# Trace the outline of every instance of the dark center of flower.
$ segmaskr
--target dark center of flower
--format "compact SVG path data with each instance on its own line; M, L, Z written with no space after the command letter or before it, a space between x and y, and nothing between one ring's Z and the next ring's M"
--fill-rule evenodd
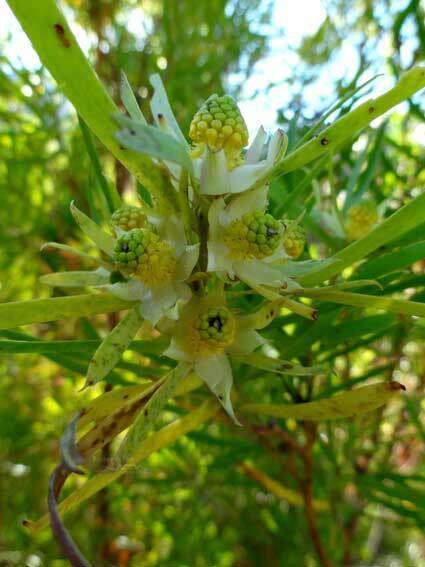
M130 248L128 243L126 242L124 242L122 243L120 248L122 252L129 252Z
M208 322L209 326L214 328L218 330L216 331L221 331L223 327L223 322L219 316L214 316L216 317L210 317L208 320Z
M277 235L279 233L274 228L268 227L266 231L266 232L267 237L272 237Z

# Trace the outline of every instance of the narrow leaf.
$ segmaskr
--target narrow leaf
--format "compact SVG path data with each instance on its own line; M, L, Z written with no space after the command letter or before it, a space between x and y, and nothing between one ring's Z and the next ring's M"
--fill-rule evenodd
M393 88L375 99L370 99L339 119L333 124L321 132L318 137L301 146L291 153L273 169L272 176L276 177L302 167L323 154L333 150L343 142L348 139L375 119L425 87L425 67L417 66L405 73ZM257 183L260 187L265 181L261 178Z
M71 204L71 212L75 220L83 232L97 245L99 249L105 252L108 256L112 257L114 253L114 247L115 241L112 236L104 231L92 220L75 206L73 201Z
M70 318L77 318L90 315L105 313L128 309L132 306L131 302L125 301L107 293L88 294L65 297L59 297L6 303L0 304L0 329L7 329L28 324L52 321Z
M180 165L190 172L192 171L192 164L188 153L184 145L180 143L177 139L163 131L157 127L144 124L140 121L136 121L119 114L116 118L117 122L124 128L116 134L117 138L123 145L131 150Z
M371 308L420 317L425 317L425 303L416 302L388 297L381 297L350 292L338 291L327 291L325 287L324 289L303 290L299 293L305 297L316 298L325 301L329 301L345 305L350 305L356 307L360 307Z
M137 102L136 98L125 73L121 70L121 79L120 88L121 98L125 108L129 114L132 119L140 122L144 124L147 124L146 120Z
M315 273L303 276L299 279L299 283L305 287L315 285L331 278L340 273L347 267L362 259L369 254L385 244L394 240L406 232L422 222L425 215L425 193L423 193L398 210L385 220L373 229L365 236L349 245L333 256L333 259L339 260L339 263L331 264L320 269Z
M105 217L105 207L109 207L109 215L103 220L109 220L109 216L122 205L121 198L115 186L108 183L108 182L103 173L97 151L91 133L84 120L79 115L79 124L83 135L83 139L93 167L95 177L97 182L98 198L101 203L105 205L102 209L102 217ZM87 191L93 191L90 186Z
M275 404L247 404L240 407L240 411L246 413L253 413L264 416L269 416L277 418L291 418L295 419L315 421L339 419L353 417L372 411L382 406L402 390L406 390L404 386L396 382L381 382L349 391L328 399L298 404L279 405Z
M189 371L190 367L186 364L180 363L169 375L163 378L161 386L157 389L137 418L119 447L116 457L117 463L126 463L146 436L155 422L164 406L172 395L180 382L185 378Z
M69 246L64 244L53 242L49 242L44 244L41 248L41 252L49 252L53 249L54 250L58 250L67 254L71 254L71 255L80 257L83 259L95 264L103 264L103 262L96 258L85 253L78 249Z
M89 365L85 386L90 386L102 380L114 367L138 331L143 321L143 317L141 316L139 306L135 305L115 327L104 340L96 351Z
M109 273L104 270L98 270L96 271L82 271L62 272L58 272L44 275L39 278L39 282L56 287L75 287L98 286L110 284L109 277Z

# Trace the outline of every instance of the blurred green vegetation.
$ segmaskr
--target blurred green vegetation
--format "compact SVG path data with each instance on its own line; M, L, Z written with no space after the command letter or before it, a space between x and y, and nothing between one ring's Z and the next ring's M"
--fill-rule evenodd
M313 544L317 533L333 565L419 566L425 564L424 520L425 496L423 453L425 430L420 400L425 378L425 323L418 319L318 302L320 318L314 323L287 313L276 319L263 335L275 342L281 357L309 364L331 363L333 372L315 377L281 377L235 364L236 384L241 398L269 401L306 401L340 391L373 378L395 379L406 385L408 395L365 417L311 427L294 421L254 421L241 430L220 419L179 440L174 446L151 456L143 466L100 493L66 519L74 536L94 565L191 567L320 566ZM70 256L39 253L41 243L52 240L71 244L79 238L68 209L71 198L88 211L87 186L98 183L74 113L43 68L29 69L0 55L0 302L48 296L51 292L37 281L42 273L78 267ZM248 0L148 0L141 3L118 0L69 0L66 8L91 39L91 61L117 101L120 69L124 69L144 111L148 110L149 74L160 69L176 114L185 131L196 108L209 94L226 90L230 73L238 78L230 87L236 96L267 51L273 4ZM88 359L78 354L6 355L0 354L0 565L66 566L48 529L32 537L20 523L25 518L35 519L45 512L47 478L58 458L58 439L77 408L76 400ZM421 192L425 184L424 112L417 97L401 110L304 171L293 172L272 184L270 210L293 218L306 209L304 223L310 241L303 258L317 257L340 249L346 243L331 227L336 199L344 216L344 194L354 203L366 195L376 200L384 217ZM311 125L311 112L305 116L301 91L325 72L331 58L349 41L359 53L353 80L335 83L335 99L364 82L366 72L390 72L396 75L424 57L424 10L419 2L323 1L329 17L312 37L306 37L297 51L301 62L287 88L293 88L295 102L280 110L279 120L294 147ZM425 302L425 223L379 252L393 254L385 259L369 258L359 270L380 281L386 292ZM93 319L37 325L21 330L27 336L50 340L99 338L117 322L113 316L98 316ZM313 526L304 506L295 506L278 497L255 471L259 471L302 495L312 485L314 498L329 501L330 510L316 514ZM163 371L158 359L127 351L120 368L109 377L109 383L136 382L144 375ZM124 168L99 146L103 172L128 201L138 189ZM386 58L377 55L376 43L385 31L393 40ZM307 443L311 438L311 468L292 445ZM171 403L163 422L182 412L184 406ZM195 407L209 394L200 390L189 399ZM131 23L136 14L147 25L139 32ZM23 338L20 334L2 332L0 338ZM344 113L356 102L358 95L342 108ZM407 56L402 49L406 41L412 46Z

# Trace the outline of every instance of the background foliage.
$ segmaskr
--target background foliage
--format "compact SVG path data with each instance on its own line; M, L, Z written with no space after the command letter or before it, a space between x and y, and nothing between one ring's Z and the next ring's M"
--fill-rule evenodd
M425 558L422 534L425 500L422 453L425 433L420 401L425 375L425 327L422 320L371 310L361 311L317 301L320 317L316 323L288 314L281 316L264 334L272 340L278 338L281 358L295 358L306 365L330 363L335 371L312 377L276 376L241 366L235 369L240 396L263 401L304 401L335 393L375 377L397 379L407 386L407 396L363 418L313 427L290 420L251 422L241 431L221 419L179 440L173 447L153 455L142 468L109 487L72 514L67 521L81 547L96 565L183 566L319 565L313 544L319 538L332 565L421 565ZM266 57L272 30L273 5L249 0L173 1L69 0L67 12L87 33L96 70L117 101L121 67L137 90L142 109L147 110L148 75L159 68L184 131L199 103L212 92L241 93L256 64ZM70 244L78 238L68 207L71 198L88 210L87 189L98 182L74 114L43 68L27 69L18 60L0 55L0 174L1 302L49 295L48 289L37 282L41 273L73 267L72 257L39 254L41 243L53 240ZM76 390L83 384L88 355L58 352L48 355L0 355L0 466L1 514L0 565L65 565L48 530L31 537L19 521L44 514L47 477L57 459L59 436L75 411ZM273 183L272 211L294 217L307 208L304 224L310 237L306 258L336 251L346 243L329 228L329 215L337 208L342 219L346 213L343 195L352 203L364 196L373 197L385 216L422 191L424 184L424 114L418 97L307 170L294 172ZM420 2L324 0L327 18L318 30L295 48L298 64L286 82L291 101L280 109L279 119L293 147L325 108L325 102L313 109L303 95L323 80L348 44L357 54L350 74L333 85L335 99L378 71L397 76L423 57L425 43L424 14ZM360 267L362 276L378 279L386 292L421 301L425 300L424 251L425 222ZM98 338L91 320L28 326L21 333L42 339ZM128 351L118 371L110 375L109 383L136 383L142 376L164 371L158 360ZM138 189L123 167L98 148L106 178L128 199ZM311 514L311 490L315 498L329 501L329 511ZM95 327L106 333L116 322L114 316L98 316ZM130 22L143 12L146 28L138 31ZM282 496L282 487L299 493L299 503ZM189 402L197 406L208 393L199 391ZM183 410L171 403L164 421ZM4 331L3 338L18 338L23 335ZM343 107L344 113L356 102L356 96ZM270 478L282 484L270 486Z

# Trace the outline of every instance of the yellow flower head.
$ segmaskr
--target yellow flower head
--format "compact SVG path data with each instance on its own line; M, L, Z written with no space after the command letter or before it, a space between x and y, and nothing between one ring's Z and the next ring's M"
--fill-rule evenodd
M304 249L306 242L306 234L304 228L300 226L297 222L291 221L286 223L286 227L283 240L283 243L285 251L292 259L296 259L300 257Z
M148 228L142 229L137 228L120 236L116 242L114 252L114 258L117 269L126 275L133 275L144 283L149 285L163 283L170 280L173 276L176 265L176 260L171 247L168 243L164 241L152 230Z
M240 259L245 259L254 258L261 259L271 255L276 251L282 238L283 229L283 225L272 216L261 211L248 213L233 221L228 228L224 237L224 241L231 251L234 257Z
M110 223L113 229L118 228L125 231L129 231L136 228L144 228L150 225L149 224L146 215L140 207L127 205L117 210L111 215Z
M235 318L231 311L223 305L216 307L203 307L194 315L189 324L191 343L196 352L206 354L213 354L221 352L233 343L235 332Z
M229 169L232 169L239 165L243 162L241 150L248 145L248 130L245 122L235 100L229 95L219 96L215 94L209 97L197 112L192 120L189 132L189 136L197 146L192 155L196 157L202 154L206 145L213 152L224 150L226 155Z
M367 234L378 221L378 213L376 205L372 200L366 200L353 206L348 211L348 215L346 225L346 231L348 240L353 241L358 239Z

